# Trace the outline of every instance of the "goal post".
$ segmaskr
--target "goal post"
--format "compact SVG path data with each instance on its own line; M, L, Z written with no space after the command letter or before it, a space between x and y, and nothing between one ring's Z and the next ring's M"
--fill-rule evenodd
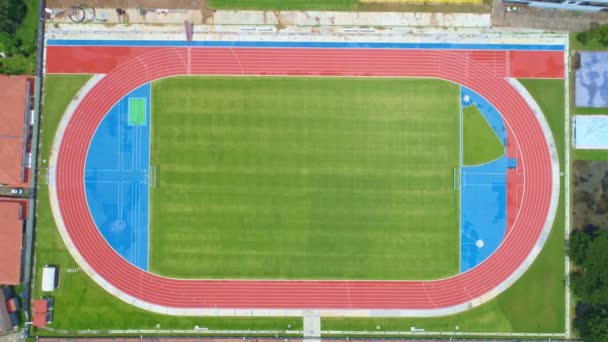
M156 188L158 187L158 183L157 176L158 178L158 173L157 169L158 169L157 165L152 165L150 166L149 175L149 183L151 188Z
M454 168L453 171L453 180L454 190L459 190L461 186L460 182L461 182L460 168Z

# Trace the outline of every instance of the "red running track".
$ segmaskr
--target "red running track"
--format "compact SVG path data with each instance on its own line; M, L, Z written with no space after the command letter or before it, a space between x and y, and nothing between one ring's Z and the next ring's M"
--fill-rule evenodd
M76 110L64 134L56 164L56 187L60 210L69 236L81 255L96 273L119 290L141 301L171 308L247 308L384 309L423 309L446 308L462 304L486 294L503 282L522 265L535 246L548 216L552 192L552 167L548 146L540 125L526 102L504 78L507 71L505 58L492 59L491 63L484 63L467 51L445 50L303 49L275 48L157 48L123 63L103 78L86 96ZM498 250L479 266L465 273L448 278L430 281L308 281L186 280L165 278L138 269L119 256L104 240L90 215L85 195L83 175L88 146L100 121L115 103L133 89L144 83L160 78L184 74L262 75L404 76L441 78L464 85L484 96L501 112L517 141L521 151L518 167L525 176L519 215Z

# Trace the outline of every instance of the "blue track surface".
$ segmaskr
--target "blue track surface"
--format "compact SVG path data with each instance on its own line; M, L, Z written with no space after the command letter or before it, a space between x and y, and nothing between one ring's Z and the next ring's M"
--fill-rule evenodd
M445 49L468 50L523 50L546 51L564 51L565 45L515 44L472 44L450 43L390 43L368 42L286 42L264 41L184 41L162 40L80 40L50 39L46 41L48 46L107 46L156 47L178 47L183 46L206 47L256 47L279 48L283 47L298 48L374 48L397 49Z
M461 211L460 226L461 242L460 271L465 272L480 264L498 248L504 236L506 229L506 176L508 161L504 153L500 158L485 164L473 166L461 166L461 178L460 182L461 200ZM504 122L499 112L481 96L471 90L461 86L461 102L462 106L476 105L505 147L507 136Z
M132 92L118 102L108 113L99 126L91 142L87 157L85 169L85 186L88 205L96 225L109 244L124 258L141 269L148 270L149 185L148 179L150 160L150 84L145 84ZM130 97L146 98L146 124L134 126L128 125L128 101Z

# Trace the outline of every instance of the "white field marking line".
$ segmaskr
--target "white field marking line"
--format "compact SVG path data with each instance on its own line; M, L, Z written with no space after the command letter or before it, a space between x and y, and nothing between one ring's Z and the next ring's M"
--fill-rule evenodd
M348 300L349 306L350 307L352 308L352 304L350 288L350 282L348 279L346 282L346 287Z
M500 156L490 161L484 163L473 165L468 165L464 166L464 168L475 167L484 166L495 162L504 157L506 157L506 145L505 148L505 152ZM505 161L505 166L507 162L508 161ZM509 158L504 158L507 159Z
M458 100L459 108L459 158L458 175L459 179L458 186L459 187L458 206L459 231L458 236L458 270L460 274L462 270L462 202L462 191L464 179L463 174L463 111L463 107L462 100L463 94L462 90L463 86L459 84L459 102Z
M570 50L569 43L569 39L565 39L564 66L565 68L564 73L565 79L564 83L565 95L564 122L564 145L565 150L564 157L564 177L563 181L564 185L565 222L564 226L565 232L565 244L569 241L571 225L570 210L570 129L570 78L569 52ZM570 278L569 279L570 267L570 262L568 252L566 249L565 258L565 266L564 268L565 276L565 338L571 338L571 317L570 313L571 307Z
M229 50L233 56L238 64L241 71L241 75L245 75L244 69L239 58L238 59L238 55L234 52L234 48L232 47L231 46Z
M148 131L148 165L147 165L149 172L151 168L150 162L151 162L152 133L152 82L148 82L148 96L147 101L149 105L147 107L148 111L145 113L147 115ZM150 266L150 257L151 251L150 247L151 214L151 195L152 189L150 188L150 171L148 175L148 197L147 214L148 218L147 233L147 262L146 269L149 270ZM156 181L157 175L157 171L155 166L154 179L154 183L155 187L157 186Z

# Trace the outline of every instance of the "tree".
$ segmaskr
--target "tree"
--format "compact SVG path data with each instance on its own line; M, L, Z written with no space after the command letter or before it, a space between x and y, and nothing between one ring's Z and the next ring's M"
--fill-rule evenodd
M598 305L608 305L608 231L604 230L598 230L594 232L577 231L573 232L570 244L570 255L579 268L572 274L571 281L572 289L583 302Z
M574 230L570 236L569 245L569 255L572 261L577 264L582 264L585 258L587 248L591 240L592 235L584 231L578 230Z
M608 309L604 306L592 306L580 303L576 306L576 317L573 323L574 326L586 342L603 342L608 341Z
M22 22L27 10L24 0L0 0L0 31L6 33L10 35L14 35L20 23Z

